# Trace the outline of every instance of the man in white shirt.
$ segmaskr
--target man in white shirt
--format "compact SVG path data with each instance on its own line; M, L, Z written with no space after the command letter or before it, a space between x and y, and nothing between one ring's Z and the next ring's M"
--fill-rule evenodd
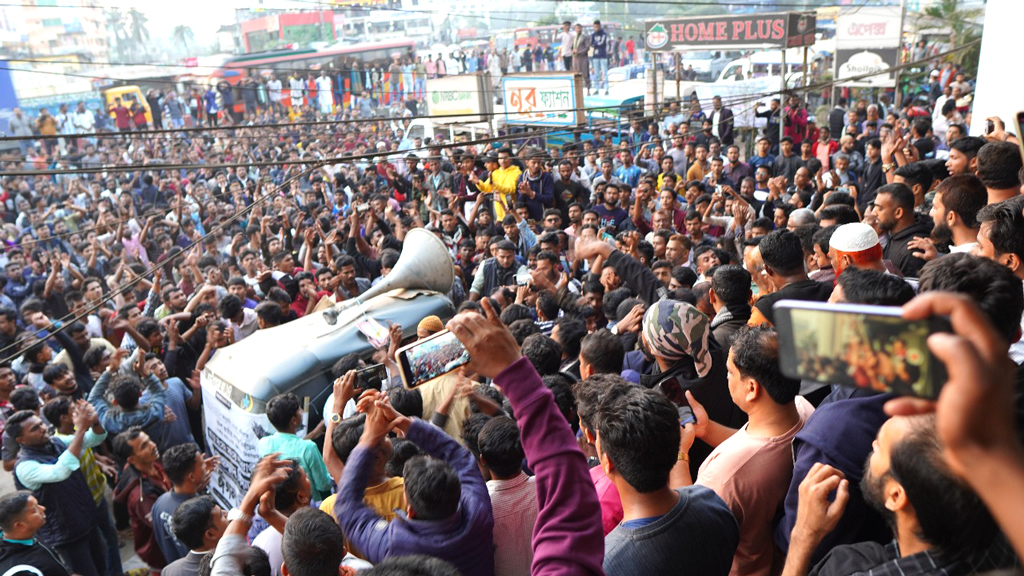
M267 84L272 111L279 113L285 113L282 104L281 106L282 94L282 82L272 73Z
M293 74L289 79L291 106L292 109L300 108L303 106L303 102L305 87L305 82L299 77Z
M93 113L91 111L87 110L84 102L78 102L76 111L72 118L72 123L74 128L74 132L83 133L91 132L94 130L95 120Z
M524 456L517 424L510 418L501 416L490 419L480 430L477 439L479 465L488 474L487 487L494 515L493 539L495 551L495 576L529 576L533 555L531 537L538 511L537 494L534 477L526 475L521 469Z
M567 71L572 69L572 61L573 47L575 36L571 30L571 23L568 21L564 21L559 35L560 47L560 53L562 60L563 66L562 70Z
M333 105L333 100L332 83L330 78L327 74L325 70L321 70L321 75L316 81L319 107L321 114L327 115L331 112Z

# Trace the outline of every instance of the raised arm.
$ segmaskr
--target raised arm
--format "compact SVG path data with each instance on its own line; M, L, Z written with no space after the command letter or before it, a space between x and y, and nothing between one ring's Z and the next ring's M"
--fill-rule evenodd
M525 453L535 474L539 508L532 539L533 549L532 576L562 574L602 574L604 542L601 526L600 508L583 453L579 449L574 435L556 406L552 392L545 387L529 360L522 357L511 334L502 324L487 300L483 304L486 317L475 313L462 313L449 322L449 327L466 347L473 359L471 366L474 372L494 379L495 384L504 392L515 411Z

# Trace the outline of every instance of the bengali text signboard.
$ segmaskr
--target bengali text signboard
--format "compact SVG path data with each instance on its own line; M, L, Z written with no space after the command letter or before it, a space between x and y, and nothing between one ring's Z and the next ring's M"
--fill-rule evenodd
M895 87L894 73L880 74L875 73L893 69L899 65L899 49L901 37L901 12L898 6L889 7L882 6L843 10L837 15L835 67L835 77L839 86L858 87ZM876 74L865 78L850 79L865 74Z
M501 85L506 117L506 123L549 126L578 126L582 121L583 86L579 76L561 73L549 74L510 74L502 78Z

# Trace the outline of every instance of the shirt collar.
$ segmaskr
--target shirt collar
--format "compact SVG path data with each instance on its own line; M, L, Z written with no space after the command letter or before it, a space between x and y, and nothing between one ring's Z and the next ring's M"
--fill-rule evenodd
M529 478L524 472L520 471L518 475L509 479L498 479L490 480L489 483L496 491L512 490L521 486L528 482Z

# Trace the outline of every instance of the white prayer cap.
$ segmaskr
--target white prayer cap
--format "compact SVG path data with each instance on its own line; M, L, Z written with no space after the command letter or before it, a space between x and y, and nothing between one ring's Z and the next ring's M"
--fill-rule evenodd
M830 247L841 252L852 253L864 251L879 244L878 235L872 227L863 223L850 223L839 226L832 235L829 243Z

